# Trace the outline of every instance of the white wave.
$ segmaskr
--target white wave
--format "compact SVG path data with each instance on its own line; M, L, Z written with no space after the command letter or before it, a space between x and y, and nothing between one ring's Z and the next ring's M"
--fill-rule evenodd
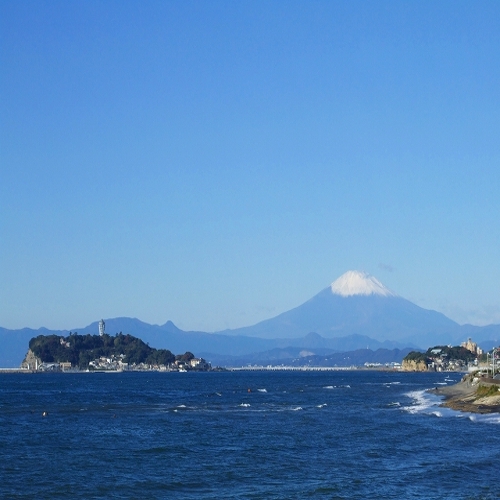
M404 406L400 409L412 414L425 414L435 416L439 418L444 417L468 418L472 422L476 423L495 424L500 424L500 414L476 414L460 412L447 408L439 407L442 401L439 397L424 390L420 390L416 391L410 391L404 395L412 399L412 403L408 406Z
M434 385L448 385L447 382L438 382Z
M251 405L247 403L242 403L238 406L243 407L250 407Z
M292 408L292 411L298 411L303 410L303 408L299 406L297 407Z
M402 409L408 412L413 414L418 413L427 413L430 408L438 406L439 401L434 400L429 393L424 390L420 390L416 391L411 391L405 394L405 395L413 400L411 405L402 407Z
M485 423L496 424L500 424L500 415L482 415L483 418L482 419Z
M500 415L498 414L470 414L468 417L470 421L474 422L475 423L500 424Z
M186 405L182 404L180 405L178 405L177 408L186 408Z
M393 407L399 407L402 405L398 402L392 402L388 404L388 406Z
M260 389L258 389L258 392L267 393L267 390L264 388Z
M322 408L328 405L326 403L324 404L317 405L317 408Z
M347 384L346 385L334 386L332 385L323 387L324 389L328 389L345 388L349 388L350 390L351 386Z
M387 386L394 385L399 385L402 383L398 381L394 381L396 382L391 382L385 383L383 384Z

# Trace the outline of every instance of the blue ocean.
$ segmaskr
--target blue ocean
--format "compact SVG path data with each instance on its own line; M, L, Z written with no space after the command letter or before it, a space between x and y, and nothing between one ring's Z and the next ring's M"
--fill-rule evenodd
M199 499L232 498L241 499L500 499L500 415L472 415L441 408L439 398L424 390L459 381L460 374L419 374L369 371L321 372L95 373L83 374L0 374L0 499L66 499L70 498L117 499Z

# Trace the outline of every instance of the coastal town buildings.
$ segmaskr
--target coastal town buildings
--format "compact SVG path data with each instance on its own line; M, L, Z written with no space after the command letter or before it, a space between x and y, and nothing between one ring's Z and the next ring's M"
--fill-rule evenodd
M402 365L403 371L436 371L440 372L449 371L455 371L462 372L476 370L479 366L483 350L474 342L469 338L467 342L463 342L460 346L443 345L430 348L424 353L417 351L410 352L404 359Z
M483 353L483 351L475 342L474 343L470 337L466 342L461 342L461 347L465 348L474 354L478 355L476 356L481 356Z

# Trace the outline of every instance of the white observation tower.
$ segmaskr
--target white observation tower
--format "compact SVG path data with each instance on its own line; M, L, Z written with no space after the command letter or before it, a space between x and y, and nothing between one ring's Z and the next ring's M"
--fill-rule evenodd
M99 322L99 335L102 336L104 335L105 331L105 323L103 319L102 318Z

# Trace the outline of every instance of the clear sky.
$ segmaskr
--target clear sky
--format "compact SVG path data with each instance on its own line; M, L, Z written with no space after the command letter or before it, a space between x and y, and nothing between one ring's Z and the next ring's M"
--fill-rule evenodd
M0 327L77 328L104 317L129 316L160 325L170 320L183 329L219 330L253 324L303 303L349 269L366 270L392 290L423 307L438 310L461 323L500 323L500 2L496 1L138 1L3 0L0 4Z

